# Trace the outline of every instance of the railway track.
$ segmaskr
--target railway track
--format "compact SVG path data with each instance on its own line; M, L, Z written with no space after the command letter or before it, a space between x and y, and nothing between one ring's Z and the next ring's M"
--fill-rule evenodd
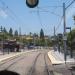
M20 55L10 58L4 61L3 61L0 63L0 68L4 65L9 63L9 65L4 69L3 70L6 70L15 64L19 61L23 60L26 57L26 54L22 54L22 56ZM2 70L0 69L0 70Z
M15 64L16 64L20 61L24 59L25 59L26 55L25 54L21 56L18 56L14 58L7 60L4 62L0 64L0 72L9 71L10 71L11 67L15 66ZM35 63L37 59L40 54L41 53L37 53L36 57L34 58L36 58ZM28 55L28 54L27 53L27 55Z
M45 75L46 74L46 75L53 75L53 72L52 71L49 71L48 64L47 64L47 56L46 56L48 54L39 52L36 56L33 62L33 63L28 72L26 75L39 75L39 73L36 73L36 71L39 72L36 69L39 63L40 64L40 62L39 62L41 60L42 61L44 66L43 66L44 71L43 71L42 75L44 74ZM25 58L25 55L23 55L19 57L13 58L1 64L0 64L0 67L1 69L0 70L3 71L3 70L9 70L11 67L15 66L16 63L18 63L18 61L20 61L23 60ZM36 66L36 63L37 63L37 66ZM5 66L5 65L7 65ZM36 66L36 68L35 67ZM44 74L44 73L46 73Z
M37 60L41 53L39 53L36 57L32 66L30 69L28 74L26 75L33 75L34 70L35 72L35 67Z
M38 54L31 68L30 69L28 74L26 75L40 75L35 73L34 73L36 68L35 67L38 59L41 55L43 53L39 53L41 54ZM45 66L44 64L45 68L46 75L53 75L53 72L51 70L50 72L46 61L46 53L44 54L44 58Z
M54 71L50 71L47 64L46 59L46 53L44 54L45 66L45 70L46 68L47 75L54 75L53 72Z
M4 62L0 64L0 69L3 65L8 64L10 64L5 68L1 70L8 70L8 69L19 61L24 59L25 58L25 54L21 56L17 56L5 61L6 62Z

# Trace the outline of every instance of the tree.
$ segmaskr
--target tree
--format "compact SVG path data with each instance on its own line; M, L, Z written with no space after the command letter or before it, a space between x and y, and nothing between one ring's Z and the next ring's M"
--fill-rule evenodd
M72 33L68 33L67 38L67 45L70 47L75 45L75 29L74 29L70 32ZM75 48L75 47L73 48L74 50Z
M44 32L42 28L40 31L40 39L44 39Z
M73 16L74 23L75 25L75 16Z
M3 28L1 25L1 28L0 29L2 33Z
M10 36L13 36L13 32L12 28L10 28L9 33Z
M43 47L45 44L44 33L43 29L41 29L40 32L40 42Z
M32 36L32 32L30 32L29 34L30 38Z
M4 31L3 29L4 33L7 33L7 31L5 27L4 26Z
M18 36L18 31L16 30L15 29L14 36Z
M73 16L74 22L75 20L75 16Z
M1 26L0 29L1 31L0 36L0 40L4 40L8 38L8 34L6 28Z

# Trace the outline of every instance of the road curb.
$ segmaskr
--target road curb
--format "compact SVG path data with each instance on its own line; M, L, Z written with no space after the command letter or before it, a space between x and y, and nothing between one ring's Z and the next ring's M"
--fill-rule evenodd
M52 64L53 66L54 64L51 59L50 56L50 50L47 54L49 59ZM53 73L52 75L63 75L56 72L53 70L52 69ZM55 59L55 58L54 57L54 59Z

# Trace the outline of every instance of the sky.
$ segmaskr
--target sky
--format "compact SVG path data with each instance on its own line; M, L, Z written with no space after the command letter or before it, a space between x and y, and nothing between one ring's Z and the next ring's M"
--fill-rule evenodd
M54 31L54 25L56 29L56 34L61 33L63 33L63 21L62 17L63 13L63 2L65 2L66 7L74 0L39 0L39 4L38 7L32 8L27 7L26 2L26 0L0 0L0 26L1 26L5 27L9 32L10 26L14 31L17 30L19 31L20 27L21 29L21 34L29 34L30 32L39 34L41 29L41 27L44 31L45 35L53 35ZM66 11L66 26L68 27L72 27L72 29L75 28L75 27L73 19L73 15L75 15L75 3L73 3ZM69 31L68 29L67 31Z

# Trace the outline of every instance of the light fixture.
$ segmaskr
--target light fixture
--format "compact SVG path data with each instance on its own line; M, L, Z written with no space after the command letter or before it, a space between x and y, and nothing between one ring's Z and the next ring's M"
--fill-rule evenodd
M39 2L39 0L26 0L26 4L29 8L33 8L37 6Z

